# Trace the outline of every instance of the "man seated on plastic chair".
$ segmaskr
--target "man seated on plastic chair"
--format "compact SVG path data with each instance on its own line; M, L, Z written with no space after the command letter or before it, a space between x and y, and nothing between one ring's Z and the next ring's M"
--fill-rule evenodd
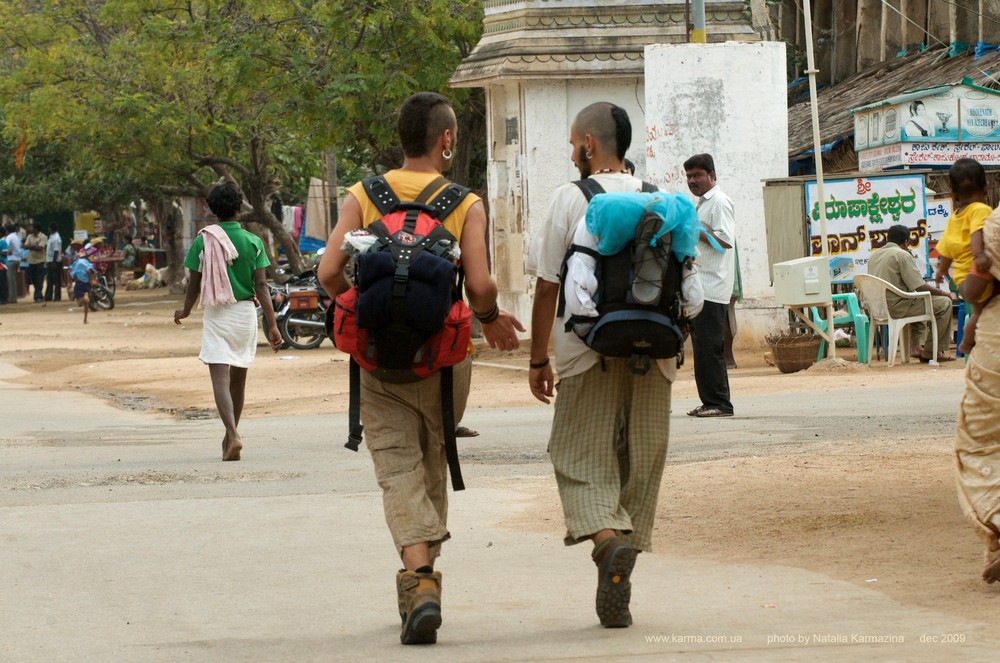
M894 225L887 230L887 244L873 252L868 262L868 273L884 280L903 291L910 292L929 291L932 295L932 305L938 333L938 361L953 361L955 357L945 354L951 340L952 304L955 299L954 294L927 284L917 268L913 256L906 248L910 230L904 225ZM918 299L905 299L887 291L886 301L890 314L894 319L923 314L925 303ZM928 364L932 358L928 335L930 326L926 323L914 323L911 338L910 356Z

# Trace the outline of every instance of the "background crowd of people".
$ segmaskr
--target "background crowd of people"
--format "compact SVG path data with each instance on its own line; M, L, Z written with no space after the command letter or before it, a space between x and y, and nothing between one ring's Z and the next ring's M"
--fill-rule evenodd
M56 224L49 224L47 235L38 223L32 221L27 223L13 222L3 225L0 234L0 305L17 302L20 297L30 297L35 304L63 300L63 286L72 287L67 280L67 273L73 261L81 254L92 260L98 273L127 278L138 276L142 266L140 253L144 248L144 240L135 240L126 233L118 243L104 237L86 241L74 240L66 244Z

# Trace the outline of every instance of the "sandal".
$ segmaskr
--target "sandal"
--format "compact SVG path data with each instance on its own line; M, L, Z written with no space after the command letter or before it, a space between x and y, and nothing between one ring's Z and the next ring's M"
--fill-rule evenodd
M457 426L455 433L456 437L475 437L479 435L479 432L468 428L464 426Z
M710 417L730 417L734 416L734 412L728 412L715 407L701 407L693 416L705 418Z
M704 408L705 410L705 406L701 405L686 413L688 417L689 416L699 416L699 414Z

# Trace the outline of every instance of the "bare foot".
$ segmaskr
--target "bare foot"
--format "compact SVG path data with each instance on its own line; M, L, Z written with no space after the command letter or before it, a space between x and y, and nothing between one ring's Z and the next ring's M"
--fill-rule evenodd
M975 334L966 332L963 336L962 343L958 347L958 351L966 355L970 354L975 345Z
M237 436L227 444L224 440L223 461L240 461L240 453L243 447L241 438Z

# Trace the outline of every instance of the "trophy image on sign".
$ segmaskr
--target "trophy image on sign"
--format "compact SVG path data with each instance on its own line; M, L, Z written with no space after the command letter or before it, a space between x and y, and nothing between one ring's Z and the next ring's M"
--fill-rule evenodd
M939 131L942 133L948 133L947 123L950 119L954 113L942 112L936 112L936 116L941 120L941 126Z

